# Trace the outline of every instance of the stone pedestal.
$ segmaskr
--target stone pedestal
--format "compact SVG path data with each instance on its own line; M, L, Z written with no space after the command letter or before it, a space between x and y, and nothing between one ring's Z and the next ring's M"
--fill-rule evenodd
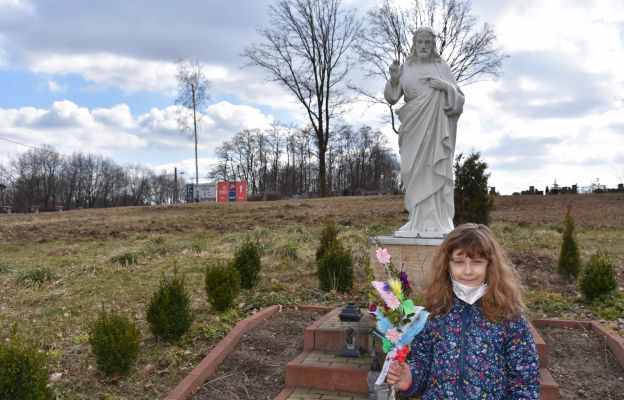
M438 246L442 243L442 239L426 238L402 238L391 236L383 236L378 238L382 247L387 249L391 256L393 264L399 269L403 262L415 295L419 294L424 288L427 281L431 275L432 261ZM370 261L374 274L376 280L386 281L387 277L384 267L377 261L376 254L376 245L375 241L371 240L371 247L369 251Z

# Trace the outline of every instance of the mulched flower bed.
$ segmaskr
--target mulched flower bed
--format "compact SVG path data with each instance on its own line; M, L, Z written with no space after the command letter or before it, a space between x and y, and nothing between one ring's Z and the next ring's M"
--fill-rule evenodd
M624 370L618 363L606 344L604 337L593 332L582 329L570 329L543 327L538 329L542 337L547 344L549 361L548 369L559 386L561 399L587 399L620 400L624 399Z
M191 399L196 400L229 400L236 399L273 400L285 386L285 366L303 351L303 330L324 314L287 309L276 314L243 336L235 349L219 367L198 392Z
M195 395L190 398L194 400L227 400L236 399L273 400L285 385L284 366L303 351L303 330L323 314L284 309L246 334L241 340L235 349ZM561 399L583 399L624 400L624 371L608 348L603 337L595 333L581 329L568 329L544 327L538 329L548 346L549 362L549 370L560 387Z

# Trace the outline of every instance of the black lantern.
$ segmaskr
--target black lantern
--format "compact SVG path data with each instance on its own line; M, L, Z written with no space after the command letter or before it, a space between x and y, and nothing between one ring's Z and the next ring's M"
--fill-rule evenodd
M362 315L359 309L351 301L343 309L339 315L340 325L340 331L341 345L340 356L345 357L361 357L360 344L360 336Z

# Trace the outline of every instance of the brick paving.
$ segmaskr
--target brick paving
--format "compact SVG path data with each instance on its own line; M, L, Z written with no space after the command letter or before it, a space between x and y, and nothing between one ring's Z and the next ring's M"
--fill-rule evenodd
M321 366L348 367L361 368L369 368L372 359L366 354L361 357L341 357L334 352L328 351L312 351L302 362L302 364Z

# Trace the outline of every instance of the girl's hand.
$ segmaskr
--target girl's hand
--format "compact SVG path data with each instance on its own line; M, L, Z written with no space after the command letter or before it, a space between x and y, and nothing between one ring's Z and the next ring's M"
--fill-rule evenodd
M410 367L407 363L403 362L399 363L394 362L390 364L386 380L389 385L393 385L397 388L404 391L408 389L412 384L412 378L411 374Z

